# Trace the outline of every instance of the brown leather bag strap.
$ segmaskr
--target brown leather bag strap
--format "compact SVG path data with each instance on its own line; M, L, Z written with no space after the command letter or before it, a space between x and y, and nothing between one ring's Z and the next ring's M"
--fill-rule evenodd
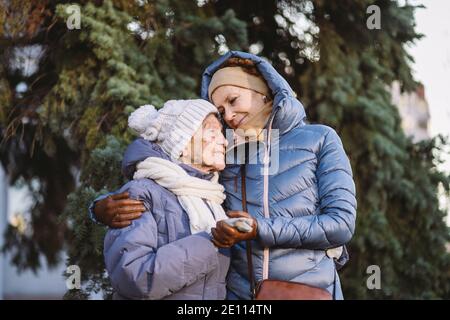
M247 240L246 243L247 262L248 268L248 275L250 284L251 294L251 298L254 299L255 295L255 282L253 268L252 249L252 245L251 240ZM242 210L246 212L249 212L247 211L246 188L246 171L245 164L244 164L242 165L241 166L241 184L242 206Z

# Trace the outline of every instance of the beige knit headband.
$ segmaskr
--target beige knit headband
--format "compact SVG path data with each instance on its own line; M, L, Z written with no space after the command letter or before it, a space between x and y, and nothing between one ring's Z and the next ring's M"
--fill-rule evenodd
M269 96L269 88L261 78L247 73L240 67L225 67L215 72L211 80L208 90L209 100L212 101L211 97L215 90L221 86L230 85L253 90L266 96Z

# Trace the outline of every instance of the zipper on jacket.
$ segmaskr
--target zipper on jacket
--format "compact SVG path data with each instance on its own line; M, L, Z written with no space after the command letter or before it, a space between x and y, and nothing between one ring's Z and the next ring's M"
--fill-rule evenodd
M268 179L270 156L271 138L272 124L274 117L272 117L269 124L268 129L267 141L266 146L264 150L264 160L263 183L263 209L265 218L270 218L269 206L268 183ZM263 277L262 275L263 280L268 279L269 267L269 248L265 247L263 251Z

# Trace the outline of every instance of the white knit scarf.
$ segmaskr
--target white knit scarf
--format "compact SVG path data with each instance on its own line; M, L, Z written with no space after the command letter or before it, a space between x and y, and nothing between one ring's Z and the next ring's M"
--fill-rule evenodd
M149 178L153 180L161 186L171 191L177 196L180 203L189 216L191 233L193 234L204 231L211 233L211 228L216 226L216 221L228 219L221 205L225 198L224 187L218 183L218 172L214 173L213 177L210 181L190 176L182 167L170 161L155 157L149 157L138 164L133 179ZM207 202L210 208L204 203Z

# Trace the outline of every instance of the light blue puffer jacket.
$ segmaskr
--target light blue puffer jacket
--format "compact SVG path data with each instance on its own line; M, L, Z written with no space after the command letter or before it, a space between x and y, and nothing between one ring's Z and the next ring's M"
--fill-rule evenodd
M231 57L245 58L254 61L268 84L274 96L272 116L267 126L278 130L279 138L277 142L273 137L264 145L278 151L277 164L271 153L270 172L265 182L262 163L246 164L247 201L248 211L258 221L258 237L253 242L253 260L256 280L262 280L264 247L268 256L268 278L299 282L327 289L335 299L343 299L342 292L334 261L326 255L325 249L337 247L347 243L352 238L355 229L356 209L355 188L350 164L339 137L332 128L322 125L313 125L305 124L305 111L302 105L296 98L289 84L268 62L257 56L242 52L230 51L209 66L202 76L201 97L208 100L208 87L212 76L222 63ZM228 298L250 299L250 287L248 278L245 242L240 242L231 249L231 266L227 278ZM227 194L226 207L231 210L242 210L241 193L240 165L228 165L221 175L221 183L225 186Z
M229 265L229 249L216 250L207 232L191 234L188 215L180 204L175 194L150 179L130 180L116 192L120 193L127 191L132 199L142 200L146 210L141 217L133 221L130 226L119 229L109 229L104 239L104 253L105 265L109 275L116 299L173 299L193 300L204 299L209 300L224 299L226 295L225 280ZM122 171L127 178L132 179L136 164L148 157L155 157L171 160L158 145L138 137L126 150L122 165ZM189 175L202 179L211 179L212 176L187 165L180 165Z

